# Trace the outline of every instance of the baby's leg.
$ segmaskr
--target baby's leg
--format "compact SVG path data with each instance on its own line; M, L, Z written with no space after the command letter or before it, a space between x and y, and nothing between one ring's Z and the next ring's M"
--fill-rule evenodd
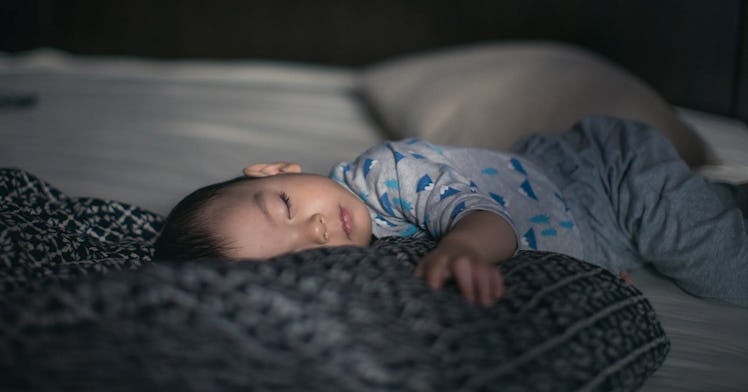
M605 117L584 119L571 131L554 138L551 144L565 151L573 170L566 170L567 183L561 185L565 196L570 199L579 213L589 219L583 231L587 232L595 244L591 248L590 257L618 258L639 257L676 281L679 286L697 296L720 299L748 306L748 222L737 206L703 178L691 172L670 144L662 135L642 124Z
M745 217L748 217L748 183L739 185L717 182L710 182L709 184L726 207L731 208L736 208L740 209Z

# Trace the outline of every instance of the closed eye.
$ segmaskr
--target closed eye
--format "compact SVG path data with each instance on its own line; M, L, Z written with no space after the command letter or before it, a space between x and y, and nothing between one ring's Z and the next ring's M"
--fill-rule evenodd
M281 200L283 201L287 208L288 219L290 220L291 218L291 203L290 198L285 192L281 192L280 195Z

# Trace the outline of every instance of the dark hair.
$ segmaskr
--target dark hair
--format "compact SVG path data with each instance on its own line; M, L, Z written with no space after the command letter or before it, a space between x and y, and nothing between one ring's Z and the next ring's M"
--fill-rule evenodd
M210 201L220 194L221 190L240 182L251 180L254 178L242 176L203 187L194 191L181 200L171 211L167 217L163 228L155 244L155 259L168 260L191 260L215 258L224 258L229 245L209 230L204 210Z

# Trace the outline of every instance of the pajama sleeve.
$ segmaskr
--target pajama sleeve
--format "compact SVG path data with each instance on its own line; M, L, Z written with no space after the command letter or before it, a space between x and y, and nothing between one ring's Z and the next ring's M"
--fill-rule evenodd
M512 220L502 202L491 195L478 192L477 187L470 174L458 171L438 146L416 139L411 139L400 142L390 142L379 145L367 151L352 162L340 164L332 169L331 177L343 184L360 197L369 206L373 224L373 234L378 237L394 235L400 236L429 235L437 239L447 234L466 213L476 210L490 211L504 218L514 227Z

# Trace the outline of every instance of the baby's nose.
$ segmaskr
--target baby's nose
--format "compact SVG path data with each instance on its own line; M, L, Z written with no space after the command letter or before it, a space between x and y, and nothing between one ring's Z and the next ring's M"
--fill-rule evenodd
M319 244L326 244L329 240L329 233L327 229L326 220L325 215L318 213L313 215L310 219L310 235L313 241Z

